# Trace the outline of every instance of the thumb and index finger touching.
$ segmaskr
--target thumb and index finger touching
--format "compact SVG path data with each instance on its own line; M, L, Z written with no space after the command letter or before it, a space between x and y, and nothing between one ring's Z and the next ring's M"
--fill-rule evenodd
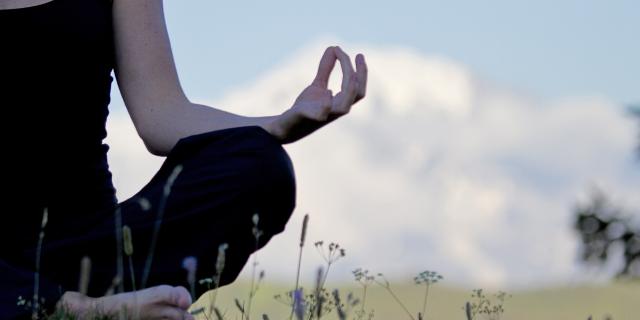
M337 59L339 61L341 66L343 77L342 79L341 90L344 91L348 89L351 80L355 75L356 81L366 85L366 66L363 54L358 54L356 57L356 65L357 69L354 73L354 67L348 55L338 46L333 46L326 49L320 61L315 79L313 80L313 84L328 89L328 82Z

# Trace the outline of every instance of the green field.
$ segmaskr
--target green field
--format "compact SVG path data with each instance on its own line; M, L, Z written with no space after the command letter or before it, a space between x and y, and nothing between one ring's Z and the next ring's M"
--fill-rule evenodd
M594 320L603 319L609 314L613 320L640 320L640 281L634 282L617 282L606 285L599 285L554 288L508 292L512 295L504 303L505 312L499 319L516 319L520 320L537 319L587 319L591 314ZM443 284L435 284L430 291L426 319L465 319L463 304L471 299L471 291L448 287ZM262 285L257 293L252 309L252 319L262 319L262 313L268 314L270 319L288 319L289 309L284 305L274 300L273 295L290 290L290 287L267 283ZM366 309L375 309L375 319L410 319L406 314L382 287L373 284L367 292ZM247 302L249 283L239 281L218 291L216 305L225 314L225 319L241 319L240 313L234 302L234 298ZM421 310L424 295L423 288L412 284L392 284L392 288L407 307L416 314ZM356 285L338 287L342 295L352 291L357 297L361 297L361 288ZM209 297L205 295L198 300L196 307L207 305ZM335 311L322 318L337 319ZM486 292L489 297L494 292ZM476 319L489 319L483 316ZM204 316L197 319L206 319Z

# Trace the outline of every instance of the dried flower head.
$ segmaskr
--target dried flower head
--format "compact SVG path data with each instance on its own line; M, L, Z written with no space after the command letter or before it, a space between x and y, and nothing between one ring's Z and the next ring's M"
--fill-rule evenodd
M123 233L124 247L124 251L127 256L132 256L133 252L133 247L131 230L129 226L125 225L124 227L123 225Z
M307 215L306 213L303 220L301 236L300 241L300 247L303 247L305 242L308 225L309 217L308 213Z
M414 279L415 284L419 285L424 284L429 285L434 284L438 282L444 278L439 274L437 272L433 271L426 270L418 274Z
M216 272L219 276L221 274L223 270L225 265L226 255L226 250L227 250L229 246L227 243L224 243L219 246L218 251L217 259L215 269L216 267Z
M137 201L143 211L149 211L151 208L151 204L149 200L147 198L143 197L139 197L138 196Z
M372 284L375 279L375 276L369 274L369 270L364 269L360 268L358 268L352 271L353 276L354 274L355 281L359 282L362 286L367 286L371 284Z
M197 269L197 258L193 256L187 256L189 257L185 257L182 262L182 268L186 270L187 270L188 273L192 273L195 274Z
M91 260L88 256L84 256L81 260L81 269L79 281L78 290L81 294L87 294L90 277L91 267Z
M41 227L43 230L46 226L48 222L48 208L45 208L43 212L43 217L41 223Z
M190 287L190 291L192 298L196 299L195 294L195 286L197 267L197 258L192 256L188 256L183 259L182 264L182 268L186 270L187 272L187 281Z
M316 249L320 254L327 264L332 264L336 261L346 256L345 249L341 247L338 243L331 242L325 249L324 245L324 241L319 241L314 244Z

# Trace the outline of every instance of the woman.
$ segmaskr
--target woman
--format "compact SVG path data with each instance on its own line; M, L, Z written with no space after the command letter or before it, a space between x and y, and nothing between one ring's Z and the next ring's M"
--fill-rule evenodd
M253 214L259 213L259 228L264 231L257 248L262 247L272 236L282 231L295 206L295 179L290 159L281 145L297 141L345 114L365 95L367 68L362 55L357 55L355 70L348 55L338 47L328 47L321 59L316 77L287 110L276 116L246 117L190 102L181 89L171 51L161 0L1 0L0 5L0 25L2 45L0 52L0 106L5 114L3 167L5 184L0 263L0 311L5 319L26 314L16 304L19 295L35 305L41 304L50 311L56 303L81 316L97 310L113 314L124 308L137 311L142 318L166 317L172 319L192 318L187 311L192 299L186 289L186 275L180 264L184 256L198 257L198 279L213 275L218 245L229 243L221 284L232 282L256 247L251 231ZM106 158L108 145L102 143L110 98L111 70L115 71L116 78L128 111L139 135L150 152L167 158L156 175L140 192L122 203L116 199ZM116 286L131 291L136 277L150 288L132 292L101 296L119 273L115 231L120 224L131 226L135 251L133 258L134 277L121 279ZM80 259L88 255L93 263L88 295L77 292ZM341 91L334 96L326 85L337 59L340 63L343 75ZM149 270L145 270L149 251L154 253ZM38 299L31 299L36 289Z

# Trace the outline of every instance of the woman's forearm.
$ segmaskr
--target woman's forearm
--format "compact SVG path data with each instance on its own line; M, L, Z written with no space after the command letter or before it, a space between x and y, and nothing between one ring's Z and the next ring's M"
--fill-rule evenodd
M180 139L192 135L217 130L229 128L255 125L263 128L269 132L272 130L271 125L273 121L277 116L267 116L257 117L243 116L204 105L189 102L185 102L177 106L173 106L169 108L162 108L153 112L154 116L149 120L144 131L140 134L147 148L152 154L165 157Z
M249 126L260 126L283 144L297 141L349 112L353 104L364 98L366 92L367 74L367 66L361 53L356 58L357 71L354 72L352 64L347 54L338 47L328 47L322 57L316 78L296 99L291 107L279 115L255 117L243 116L204 105L190 102L179 87L170 86L165 90L147 90L147 94L131 94L131 99L124 99L138 132L150 153L166 157L180 139L196 134L236 127ZM342 90L334 95L328 88L328 81L335 64L339 59L343 73Z

